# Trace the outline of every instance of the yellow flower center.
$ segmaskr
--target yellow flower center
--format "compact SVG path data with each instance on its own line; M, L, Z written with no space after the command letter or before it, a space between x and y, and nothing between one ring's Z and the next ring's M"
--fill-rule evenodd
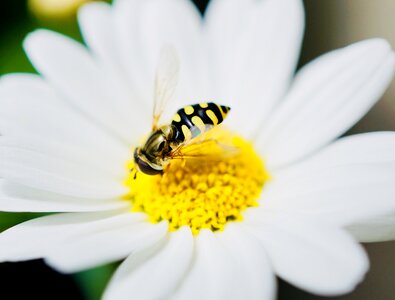
M227 222L242 220L242 213L246 208L258 206L258 199L264 183L269 179L269 175L265 169L263 162L254 150L253 145L240 137L233 135L228 131L221 129L217 139L219 143L225 138L238 150L230 156L225 153L221 159L207 157L177 160L173 159L163 175L152 176L140 173L134 179L134 174L130 174L126 181L126 185L131 189L127 197L133 204L133 211L144 212L148 215L151 222L156 223L166 219L169 223L169 230L174 231L185 225L189 226L195 235L203 228L207 228L213 231L223 230ZM128 165L129 169L134 165L132 160Z

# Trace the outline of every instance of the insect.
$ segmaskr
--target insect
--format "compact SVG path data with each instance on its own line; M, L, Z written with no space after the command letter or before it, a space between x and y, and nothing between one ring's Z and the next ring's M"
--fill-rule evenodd
M136 168L140 171L146 174L151 175L163 174L165 167L169 165L170 161L174 159L178 159L195 158L213 155L213 144L216 150L222 151L226 149L216 139L212 138L206 133L216 126L223 122L230 110L230 107L213 103L202 103L186 106L178 110L176 114L174 115L170 124L159 126L158 124L161 116L164 110L164 106L173 96L178 79L179 62L177 57L171 49L166 49L162 52L155 78L154 103L153 119L152 130L144 144L140 147L135 148L134 155L134 160ZM209 148L212 153L207 153Z

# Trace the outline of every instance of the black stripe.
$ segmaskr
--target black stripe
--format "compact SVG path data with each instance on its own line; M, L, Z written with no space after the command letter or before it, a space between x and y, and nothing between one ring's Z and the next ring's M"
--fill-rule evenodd
M224 119L223 118L222 114L218 105L214 103L208 103L209 105L207 109L208 110L212 110L215 115L216 116L218 120L218 124L222 123Z
M206 113L209 108L201 108L201 109L197 111L197 116L200 117L203 123L209 125L214 125L214 122L210 119Z
M185 139L185 137L182 131L182 128L183 122L182 118L180 114L181 109L177 112L180 116L181 120L178 122L177 122L173 120L171 124L174 126L175 130L175 135L174 139L179 142L183 142Z
M175 134L174 139L179 142L181 142L185 141L185 137L183 133L181 128L182 124L179 122L174 122L173 120L172 125L174 126L175 130Z
M191 120L191 119L194 114L190 115L187 115L184 108L180 109L178 112L179 116L180 114L181 120L182 125L186 125L189 129L190 128L194 126Z
M191 117L194 115L187 115L184 108L182 108L177 111L181 119L180 122L175 122L173 119L172 124L173 125L174 125L177 130L175 135L175 139L180 142L184 142L185 141L185 137L182 130L182 125L186 125L189 129L193 127L194 126L191 120Z
M221 105L221 107L222 111L226 114L230 111L230 107Z

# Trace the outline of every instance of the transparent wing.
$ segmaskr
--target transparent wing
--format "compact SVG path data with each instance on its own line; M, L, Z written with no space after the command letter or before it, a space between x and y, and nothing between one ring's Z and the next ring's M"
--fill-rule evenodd
M170 153L170 157L173 159L202 159L214 161L219 161L236 155L241 151L232 142L232 136L221 134L217 127L216 127L182 144ZM191 132L195 131L192 127Z
M179 69L180 63L175 49L169 46L165 46L161 51L157 68L155 77L154 94L153 118L152 129L154 130L158 128L158 125L165 108L172 99L174 95L178 81L179 73Z

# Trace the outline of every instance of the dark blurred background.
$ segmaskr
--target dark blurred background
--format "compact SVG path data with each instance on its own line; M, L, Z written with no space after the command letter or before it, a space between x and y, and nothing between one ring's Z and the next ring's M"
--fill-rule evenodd
M395 49L395 0L305 0L306 14L306 30L300 62L300 66L323 53L366 38L375 37L387 38ZM77 5L88 0L0 0L0 75L11 72L35 72L22 51L21 42L27 33L38 27L45 27L62 32L80 40L80 36L76 24L74 14ZM99 300L102 289L116 266L112 265L98 268L70 276L62 275L50 269L41 260L28 262L0 264L0 299L77 299ZM387 300L395 299L395 242L365 244L371 261L371 268L365 281L351 294L335 298L324 298L305 293L283 282L279 283L279 299L319 299L366 300L370 299ZM383 98L348 134L352 133L383 130L395 130L395 83L393 83ZM8 214L0 213L0 231L21 221L37 216L32 214ZM45 12L39 3L56 3L65 3L64 9L54 8ZM203 13L208 1L194 1ZM67 2L76 2L75 6L67 6Z

